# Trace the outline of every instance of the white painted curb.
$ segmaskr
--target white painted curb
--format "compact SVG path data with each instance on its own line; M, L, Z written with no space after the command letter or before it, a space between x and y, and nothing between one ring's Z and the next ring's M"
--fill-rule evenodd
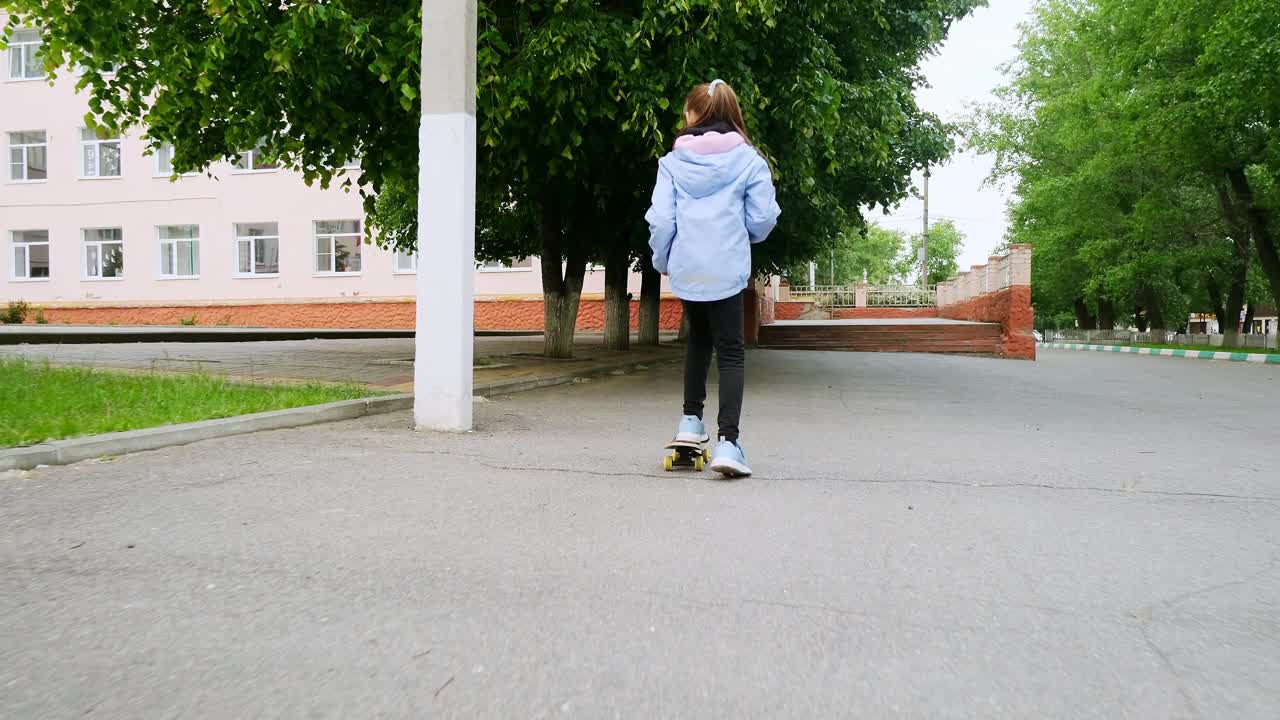
M1071 343L1042 343L1037 343L1037 348L1123 353L1206 360L1216 360L1265 364L1280 364L1280 354L1255 353L1220 351L1207 351L1161 348L1154 348L1112 345L1079 344Z

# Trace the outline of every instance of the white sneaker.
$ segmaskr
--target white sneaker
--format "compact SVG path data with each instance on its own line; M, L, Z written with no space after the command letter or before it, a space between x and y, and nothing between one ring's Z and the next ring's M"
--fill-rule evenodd
M745 460L745 454L737 443L721 439L714 452L710 469L723 474L726 478L745 477L750 476L752 472Z

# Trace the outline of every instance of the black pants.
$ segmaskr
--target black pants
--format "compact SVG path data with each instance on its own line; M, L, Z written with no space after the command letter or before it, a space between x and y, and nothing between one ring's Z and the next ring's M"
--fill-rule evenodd
M684 312L690 324L685 368L684 415L703 416L707 377L713 349L717 357L719 377L719 437L737 442L744 390L744 301L742 292L728 298L712 302L683 302Z

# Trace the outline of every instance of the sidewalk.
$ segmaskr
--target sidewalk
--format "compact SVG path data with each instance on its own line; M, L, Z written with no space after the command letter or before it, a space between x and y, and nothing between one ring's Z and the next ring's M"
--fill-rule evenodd
M756 477L726 484L707 473L663 473L658 462L680 412L681 374L655 370L478 402L475 433L413 433L409 413L226 438L96 462L0 475L0 715L15 718L703 718L1216 718L1274 720L1280 703L1280 481L1275 472L1280 366L1138 362L1112 354L1052 352L1036 363L935 355L749 351L743 442Z
M40 345L0 345L0 357L20 357L60 364L148 372L203 372L258 382L351 382L396 392L412 392L414 347L413 338L339 340L323 339L288 341ZM600 334L578 333L574 360L552 360L542 357L542 336L476 337L474 381L478 395L518 385L527 385L551 382L633 366L675 361L683 356L683 346L667 344L656 348L635 346L628 352L605 351Z

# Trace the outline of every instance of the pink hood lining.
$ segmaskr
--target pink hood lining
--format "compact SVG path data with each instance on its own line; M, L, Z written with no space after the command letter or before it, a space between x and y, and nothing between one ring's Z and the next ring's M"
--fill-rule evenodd
M698 135L682 135L675 140L674 146L675 150L686 150L699 155L709 155L726 153L741 145L746 144L744 139L738 132L721 133L713 131Z

